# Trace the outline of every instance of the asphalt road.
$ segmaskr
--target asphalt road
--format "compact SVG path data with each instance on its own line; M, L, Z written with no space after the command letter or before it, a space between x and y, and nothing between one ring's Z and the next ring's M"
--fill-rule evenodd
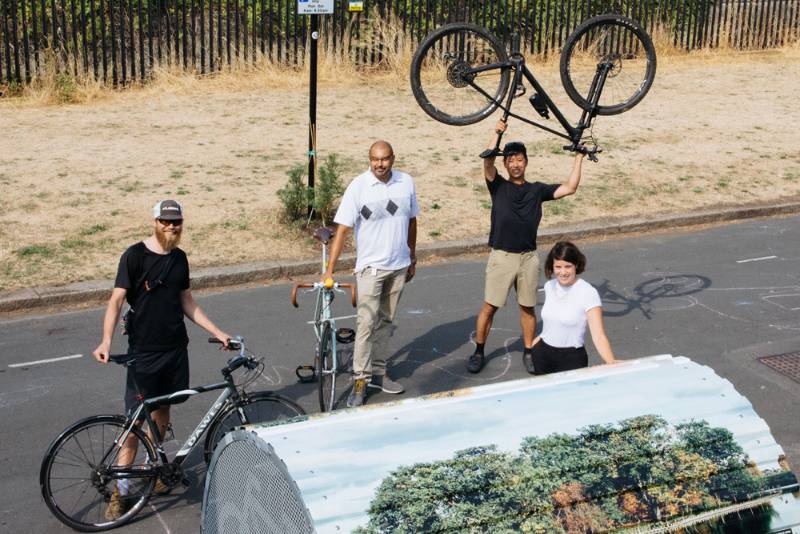
M800 469L800 384L757 361L762 356L800 351L800 217L745 222L707 229L581 244L590 262L584 277L602 291L608 335L619 358L632 358L665 353L688 356L730 380L764 418L796 469ZM121 412L124 375L121 367L97 365L90 356L99 338L102 309L0 321L0 469L0 532L54 532L69 531L49 514L38 491L38 468L50 440L73 421L92 414ZM465 357L471 352L475 318L482 296L484 259L422 266L404 294L393 340L390 373L407 386L406 397L526 376L522 365L517 312L513 304L499 311L487 346L488 364L477 377L464 371ZM199 299L206 312L230 333L244 334L250 346L267 356L268 366L257 388L274 389L299 401L309 412L317 410L314 385L298 384L293 376L296 365L313 361L313 334L307 322L314 310L309 296L296 311L289 303L289 285L278 284L205 295ZM156 499L124 532L198 532L205 467L197 454L187 463L190 487ZM205 333L191 325L192 384L216 382L225 356L205 343ZM184 439L214 398L212 394L195 398L175 408L176 434ZM344 297L335 302L337 316L349 316L354 312ZM370 396L370 404L391 399L387 394ZM38 364L26 363L75 355L79 357ZM114 351L124 351L124 338L117 338ZM353 318L343 318L338 326L353 326ZM590 348L591 364L600 360Z

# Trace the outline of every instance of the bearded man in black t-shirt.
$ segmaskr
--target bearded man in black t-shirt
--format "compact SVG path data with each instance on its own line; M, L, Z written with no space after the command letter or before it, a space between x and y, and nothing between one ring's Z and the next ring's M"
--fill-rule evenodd
M184 320L186 316L228 346L230 337L208 318L193 298L190 286L189 266L186 255L178 246L183 230L183 209L175 200L163 200L153 207L153 234L146 239L129 247L121 256L113 291L104 317L102 341L93 353L97 361L107 364L114 332L124 301L131 305L126 323L129 344L128 353L136 355L136 365L128 370L125 398L126 413L130 413L141 399L175 392L189 387L188 338ZM106 510L106 519L113 520L127 512L127 480L119 480ZM152 416L163 438L170 419L170 406L163 406L152 412ZM122 448L117 462L121 465L131 464L136 454L136 439L128 439ZM159 480L156 484L156 493L168 491ZM134 378L139 390L134 387Z
M537 302L539 262L536 246L536 238L542 214L542 203L574 194L580 182L583 153L576 154L571 174L563 184L549 184L525 181L525 172L528 162L526 147L522 142L507 142L503 151L503 161L508 177L501 176L495 167L495 156L486 157L483 164L486 183L492 199L491 224L488 243L491 249L486 271L485 298L477 319L475 340L476 344L475 352L468 358L467 367L469 372L478 373L485 364L484 348L496 311L505 304L512 286L516 292L524 343L523 361L527 370L533 374L531 351L537 323L534 308ZM499 136L506 131L506 123L499 120L489 144L489 150L497 146Z

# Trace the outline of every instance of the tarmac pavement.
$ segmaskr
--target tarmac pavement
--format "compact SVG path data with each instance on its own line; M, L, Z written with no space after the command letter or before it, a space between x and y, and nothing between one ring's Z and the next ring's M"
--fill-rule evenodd
M800 383L760 363L758 357L800 351L800 216L773 217L711 227L600 239L597 234L577 234L590 263L584 277L601 290L606 328L617 356L624 359L663 353L682 354L717 371L753 403L756 412L765 419L794 467L800 466ZM49 514L39 493L38 470L44 450L61 429L84 416L121 411L124 374L120 367L96 364L90 356L99 339L103 308L95 307L86 310L14 317L0 321L0 464L4 474L0 489L0 531L69 532ZM485 258L470 258L419 266L417 276L404 293L391 346L390 374L406 386L405 397L524 377L518 317L514 302L499 311L487 346L488 363L479 375L470 375L464 368L466 357L472 350L476 314L482 299ZM267 356L268 366L254 389L272 389L295 399L309 411L317 411L314 384L297 384L293 368L313 360L314 339L308 322L314 310L310 295L301 294L299 310L289 304L289 284L275 283L206 294L197 299L209 315L230 333L243 334L254 349ZM187 464L190 487L159 498L122 532L198 532L205 466L196 454ZM191 325L192 384L216 382L225 357L204 342L207 334ZM214 399L212 395L195 398L175 408L176 434L184 439ZM340 326L353 327L353 310L345 297L334 302ZM380 392L367 399L372 404L394 399ZM113 351L124 351L124 338L116 338ZM340 382L341 397L347 396L347 377ZM590 345L590 365L601 362ZM342 350L346 362L351 352Z

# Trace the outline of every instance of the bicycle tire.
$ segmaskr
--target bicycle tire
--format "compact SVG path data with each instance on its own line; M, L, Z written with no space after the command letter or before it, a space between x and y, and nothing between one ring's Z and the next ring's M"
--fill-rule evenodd
M583 22L570 34L562 51L560 62L560 71L562 83L570 99L584 110L591 112L591 103L588 99L590 88L600 62L609 61L613 66L606 79L596 110L597 115L615 115L629 110L643 99L653 84L656 70L656 53L651 38L636 22L626 17L611 14L593 17Z
M336 382L336 370L333 365L331 350L331 342L333 334L330 323L326 322L318 346L317 353L315 357L315 370L318 377L318 391L320 408L322 412L328 412L334 409L336 402L335 394Z
M79 421L62 432L48 447L40 469L40 487L45 503L57 519L73 529L84 532L98 532L118 527L130 521L146 504L152 492L156 479L155 474L139 479L131 478L130 499L134 501L126 512L117 519L107 520L104 515L108 496L102 491L112 492L114 478L103 482L95 468L114 446L114 441L124 430L127 420L122 415L102 415L87 418ZM140 442L133 465L143 465L152 466L158 463L155 447L144 431L135 426L131 432Z
M290 399L269 391L244 394L236 403L232 403L217 414L211 424L206 439L204 451L204 460L209 463L216 446L226 433L246 424L271 423L305 415L304 409Z
M509 87L510 68L498 68L471 76L464 76L463 70L478 66L506 62L508 58L505 48L497 37L484 28L470 23L453 23L442 26L430 33L417 48L412 60L410 78L412 91L417 102L428 115L442 123L460 126L476 123L488 117L498 106L497 102L502 100ZM469 84L474 83L494 99L489 99Z

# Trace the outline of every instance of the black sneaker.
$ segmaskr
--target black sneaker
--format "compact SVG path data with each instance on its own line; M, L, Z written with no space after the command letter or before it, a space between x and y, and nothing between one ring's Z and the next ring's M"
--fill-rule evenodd
M533 363L532 354L531 352L523 352L523 363L526 369L529 374L535 374L535 368Z
M365 402L367 382L366 379L356 379L353 384L352 390L347 399L347 403L346 404L348 408L362 406Z
M479 373L483 367L485 363L485 356L482 354L476 352L471 355L468 360L467 365L467 370L471 373Z
M400 384L392 380L386 375L373 375L370 382L366 386L370 388L379 389L385 393L394 394L399 394L404 392L404 387Z

